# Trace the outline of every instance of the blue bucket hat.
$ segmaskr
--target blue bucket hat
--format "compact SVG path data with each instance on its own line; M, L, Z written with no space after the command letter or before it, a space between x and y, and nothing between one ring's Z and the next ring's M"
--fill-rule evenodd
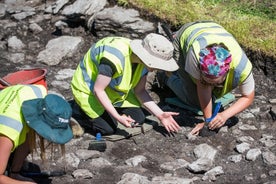
M38 134L47 140L59 144L64 144L71 140L73 136L72 130L70 126L70 120L72 113L71 105L61 97L57 95L52 94L48 94L44 98L40 98L24 101L22 105L22 112L26 122L28 126L35 130Z

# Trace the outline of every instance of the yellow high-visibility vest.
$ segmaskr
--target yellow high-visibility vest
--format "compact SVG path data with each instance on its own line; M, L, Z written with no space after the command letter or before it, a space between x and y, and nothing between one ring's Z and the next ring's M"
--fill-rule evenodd
M134 72L132 70L131 56L132 52L130 48L130 39L119 37L107 37L100 40L90 48L81 61L76 70L72 79L71 83L71 87L75 100L85 113L92 118L99 117L105 110L93 93L94 84L96 79L98 75L98 68L102 58L106 58L115 65L115 72L109 85L105 90L112 104L116 107L137 107L141 105L133 93L133 89L138 83L140 79L147 71L143 64L138 64Z
M223 88L214 88L213 92L216 97L221 97L235 88L245 80L249 75L252 71L252 65L243 50L233 36L228 32L220 25L216 23L212 22L200 22L191 25L184 30L181 36L180 41L181 47L184 52L188 52L189 48L193 47L194 52L197 59L197 65L199 65L199 54L200 50L211 44L218 43L216 44L223 43L227 46L232 56L232 61L230 65L230 69L226 77L225 83Z
M46 96L47 92L46 88L42 85L15 85L6 88L0 91L0 133L6 136L12 140L14 145L13 150L20 145L25 142L26 138L26 134L29 132L29 128L24 119L24 117L21 112L21 107L23 102L27 100L38 98L43 98Z

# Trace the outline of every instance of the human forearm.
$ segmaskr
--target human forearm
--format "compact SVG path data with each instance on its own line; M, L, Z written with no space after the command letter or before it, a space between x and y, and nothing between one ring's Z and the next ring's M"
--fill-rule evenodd
M180 113L174 112L165 112L154 103L156 102L150 101L146 102L145 101L144 105L149 111L152 114L156 116L163 125L168 132L177 132L180 128L180 127L174 119L173 116L175 116L179 114Z
M248 95L245 95L240 98L231 106L221 113L225 118L225 119L229 119L230 117L234 116L239 113L246 109L247 108L251 105L254 99L254 91Z
M178 115L178 113L174 112L164 112L152 99L148 93L145 89L146 79L145 75L140 81L134 90L136 96L139 100L140 102L148 111L159 119L165 128L168 132L177 132L180 128L176 121L174 120L173 116Z
M202 112L203 110L204 118L208 118L212 116L212 89L208 86L203 86L198 80L197 87L197 92L201 108Z
M156 104L150 96L146 90L143 90L139 91L135 91L135 94L138 99L143 106L145 108L152 114L158 117L158 115L159 115L163 112Z
M149 102L144 102L143 105L150 113L158 118L159 118L162 113L163 113L162 109L158 106L156 104L154 101L147 101Z
M127 116L124 114L120 115L117 111L112 104L110 100L105 92L105 91L101 92L96 92L95 94L98 99L108 113L113 117L120 123L127 127L131 127L131 123L134 122L136 121L131 118L133 117Z
M217 114L212 121L208 124L210 129L212 129L212 130L220 127L224 125L227 120L228 119L233 116L247 108L253 101L254 97L254 92L253 92L249 95L245 96L245 95L241 97L238 101L231 106L229 108L222 112Z
M165 112L154 102L146 91L145 91L143 95L141 93L137 95L138 99L140 99L140 100L143 105L152 115L156 116L163 125L168 132L177 132L180 128L176 121L174 120L173 116L177 115L180 113L172 112Z
M112 104L110 100L105 91L95 91L95 96L96 96L98 100L107 112L116 119L118 120L120 116Z
M105 90L109 84L111 80L111 77L103 75L99 74L101 75L98 75L96 80L95 83L93 91L94 94L98 100L108 113L116 119L118 120L120 115L118 113L114 107L105 91Z
M146 81L147 79L145 75L140 81L136 87L135 86L134 92L137 98L142 105L152 114L158 117L159 115L163 113L163 112L157 105L153 100L149 94L146 90L145 87Z

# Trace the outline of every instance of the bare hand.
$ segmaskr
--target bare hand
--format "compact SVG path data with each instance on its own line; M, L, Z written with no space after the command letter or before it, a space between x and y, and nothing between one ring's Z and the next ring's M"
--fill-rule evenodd
M174 119L173 116L178 115L180 114L176 112L164 112L159 116L158 117L159 119L165 128L168 132L178 132L179 129L180 131L180 127Z
M227 119L224 118L222 114L223 113L218 113L216 117L215 115L215 117L208 125L209 129L213 130L221 127L224 125Z
M205 123L203 122L198 124L191 130L193 131L189 132L194 135L198 135L200 131L204 126Z
M121 115L119 120L118 121L126 127L129 127L127 128L131 127L131 123L136 121L129 116L127 116L124 114L122 115Z

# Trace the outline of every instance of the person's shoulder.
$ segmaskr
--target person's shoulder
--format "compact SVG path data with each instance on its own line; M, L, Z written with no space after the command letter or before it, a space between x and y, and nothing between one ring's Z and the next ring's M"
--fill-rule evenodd
M21 85L17 84L19 85L15 85L9 86L7 87L0 91L2 92L0 93L1 95L5 94L6 97L6 94L12 93L16 93L17 91L21 91L22 89L23 87L24 89L24 85Z
M43 85L33 84L29 84L27 85L17 85L13 86L13 91L15 91L18 95L27 96L32 96L32 94L37 97L39 98L43 98L47 94L47 90L45 86Z

